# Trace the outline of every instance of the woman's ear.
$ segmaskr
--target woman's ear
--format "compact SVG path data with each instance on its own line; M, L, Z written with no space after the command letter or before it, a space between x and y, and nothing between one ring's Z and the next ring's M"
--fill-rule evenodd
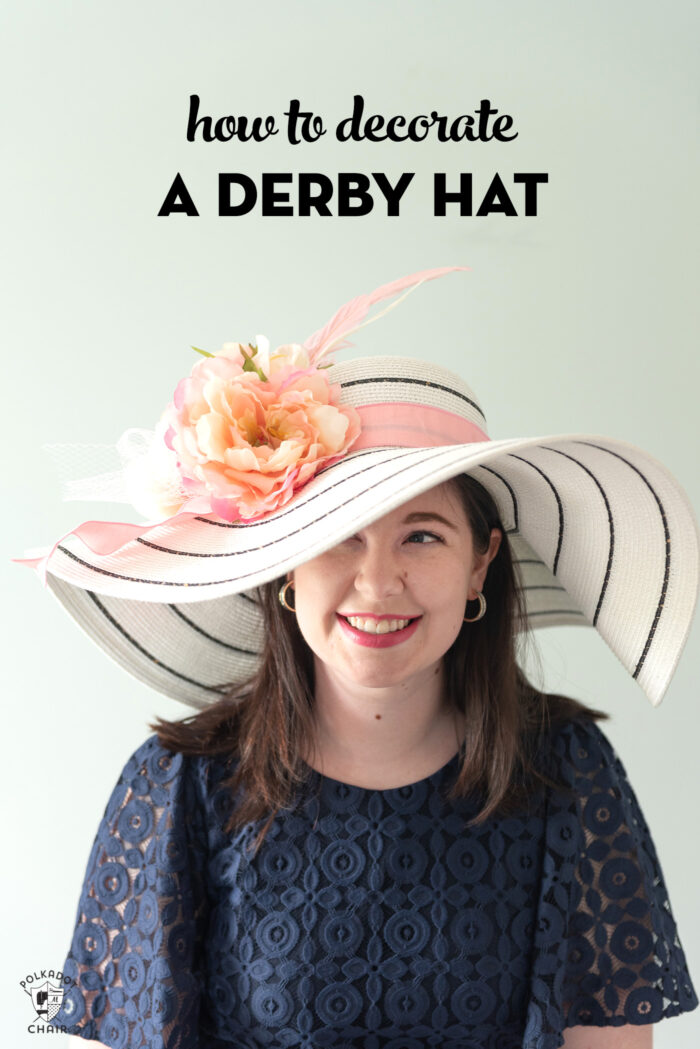
M475 592L482 591L488 568L491 562L495 557L500 547L503 537L501 530L497 528L492 528L490 536L489 545L487 549L484 553L476 555L474 561L474 566L470 583L471 587Z

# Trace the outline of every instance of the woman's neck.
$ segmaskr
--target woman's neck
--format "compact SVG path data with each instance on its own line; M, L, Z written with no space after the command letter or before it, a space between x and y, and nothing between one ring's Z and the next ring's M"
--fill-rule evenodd
M444 697L444 672L441 664L420 677L391 687L372 688L342 681L318 660L316 667L314 717L316 738L304 760L318 771L344 782L379 789L389 789L422 779L446 764L457 751L463 738L464 719Z

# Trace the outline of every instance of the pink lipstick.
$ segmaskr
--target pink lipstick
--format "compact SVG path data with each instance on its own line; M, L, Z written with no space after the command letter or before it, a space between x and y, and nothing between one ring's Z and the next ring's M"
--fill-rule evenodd
M372 634L353 627L344 616L336 613L337 618L343 632L357 643L366 647L379 648L390 647L401 643L411 637L418 627L422 617L418 617L412 620L407 626L402 629L384 634ZM395 615L370 615L358 613L358 617L379 620L409 618Z

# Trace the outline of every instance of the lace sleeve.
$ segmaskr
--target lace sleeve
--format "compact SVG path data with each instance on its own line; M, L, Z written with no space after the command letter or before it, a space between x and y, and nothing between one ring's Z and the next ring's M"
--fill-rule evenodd
M205 855L204 836L195 782L188 777L187 759L164 750L153 736L140 747L126 765L108 803L89 858L71 948L63 972L74 982L64 997L62 1009L53 1022L86 1039L95 1039L115 1049L146 1047L150 1049L196 1049L201 983L199 949L207 913L206 893L202 874Z
M574 722L558 735L555 745L560 777L574 792L555 796L548 826L550 895L555 898L558 886L569 890L561 959L559 995L564 1027L577 1025L612 1026L627 1024L648 1024L696 1007L698 1002L689 974L654 843L622 764L607 738L594 722ZM566 827L572 848L568 858L561 844ZM561 862L557 876L552 857L558 855ZM572 816L577 830L572 834Z

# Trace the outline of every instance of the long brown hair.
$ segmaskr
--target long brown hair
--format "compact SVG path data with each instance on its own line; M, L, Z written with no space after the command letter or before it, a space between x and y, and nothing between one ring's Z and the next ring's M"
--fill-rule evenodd
M447 483L460 497L472 531L475 551L485 553L494 527L505 536L488 569L483 592L488 606L484 618L464 625L444 658L447 693L456 710L465 715L466 735L460 746L460 771L447 797L454 799L477 792L482 803L473 825L495 814L507 814L523 806L538 787L552 783L537 757L549 731L557 724L572 718L602 719L608 716L567 697L543 693L530 684L517 663L516 648L527 636L524 605L511 554L494 499L471 475L462 474ZM254 844L256 852L277 814L292 803L297 788L306 782L311 772L301 756L313 745L314 664L312 654L300 632L295 616L281 607L277 596L284 578L263 585L257 590L264 621L265 640L259 668L255 676L203 711L177 721L158 720L153 726L161 743L171 751L194 755L225 755L231 758L232 774L224 783L238 799L227 822L227 831L265 820Z

